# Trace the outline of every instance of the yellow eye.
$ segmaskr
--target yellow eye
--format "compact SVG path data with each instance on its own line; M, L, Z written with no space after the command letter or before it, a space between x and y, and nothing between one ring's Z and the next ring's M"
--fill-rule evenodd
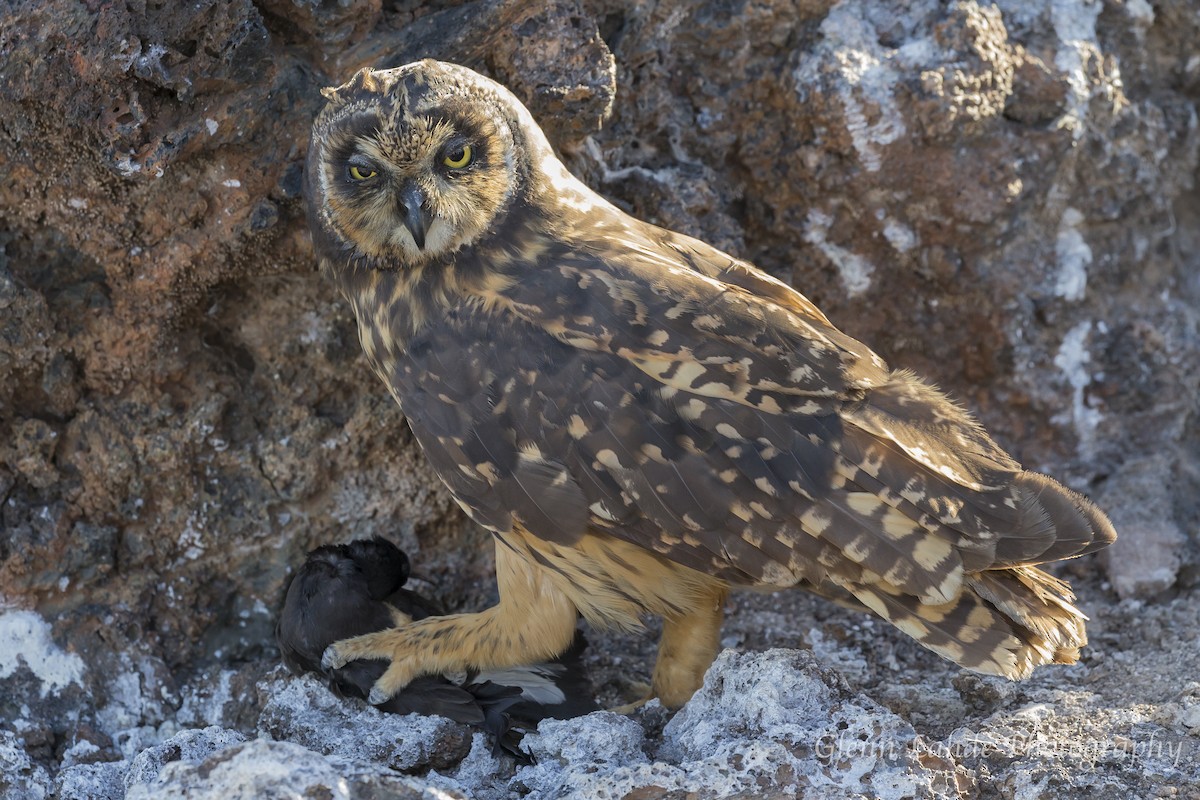
M443 157L443 163L448 167L452 169L461 169L467 166L472 160L472 148L468 145L464 145L459 148L449 152Z
M349 169L349 173L354 180L359 181L366 180L372 178L377 174L375 170L367 168L360 167L356 165L351 165Z

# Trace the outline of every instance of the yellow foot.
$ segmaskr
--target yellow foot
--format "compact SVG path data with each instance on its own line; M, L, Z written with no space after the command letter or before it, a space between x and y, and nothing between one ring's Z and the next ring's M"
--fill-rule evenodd
M376 659L391 661L390 665L373 686L368 697L368 702L374 705L385 703L399 692L419 674L419 667L404 654L412 653L412 647L407 641L404 630L396 628L376 632L338 641L327 647L322 656L322 667L329 670L340 669L353 660Z
M639 693L642 695L639 699L629 703L609 709L611 712L625 715L630 714L642 707L656 696L651 686L642 682L634 682L631 687L635 693Z

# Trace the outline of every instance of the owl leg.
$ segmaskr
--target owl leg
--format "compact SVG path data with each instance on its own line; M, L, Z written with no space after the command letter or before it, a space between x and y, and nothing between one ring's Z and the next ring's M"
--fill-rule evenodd
M663 630L652 680L651 691L667 708L676 709L685 704L702 684L704 675L718 652L720 633L727 590L722 586L714 586L708 595L701 598L689 609L679 614L665 616Z
M547 572L498 542L496 564L500 603L479 613L431 617L405 625L336 642L323 653L322 667L333 670L358 659L387 659L392 663L371 690L369 702L376 704L386 702L418 675L506 668L551 659L565 651L573 640L578 612L574 604L554 584Z

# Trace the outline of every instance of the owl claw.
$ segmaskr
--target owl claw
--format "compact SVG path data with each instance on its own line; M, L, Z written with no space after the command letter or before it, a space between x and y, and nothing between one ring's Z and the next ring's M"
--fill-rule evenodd
M368 696L368 702L373 705L379 705L388 701L402 691L412 680L416 675L411 665L406 659L392 658L391 663L382 676L375 682Z
M629 715L641 708L657 696L651 685L639 681L633 683L632 688L640 697L632 702L608 709L611 712L624 715Z
M321 661L322 668L326 670L340 669L350 662L367 659L381 659L392 661L397 657L397 653L405 652L404 648L398 648L396 644L390 637L398 632L397 627L335 641L324 650Z
M321 662L322 669L329 672L343 668L350 662L367 659L389 661L389 665L370 690L367 701L373 705L379 705L385 703L399 693L420 671L410 660L409 656L414 646L407 641L399 628L392 628L341 640L329 645L322 653Z
M322 654L321 665L322 669L329 670L340 669L347 663L347 659L341 657L336 648L336 643L327 647Z

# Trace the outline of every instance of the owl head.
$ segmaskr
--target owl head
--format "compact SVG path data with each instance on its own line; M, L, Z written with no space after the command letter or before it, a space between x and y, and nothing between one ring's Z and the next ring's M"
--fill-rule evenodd
M541 130L518 99L504 87L462 66L426 59L390 70L360 70L347 84L323 91L328 102L315 121L307 158L305 187L310 225L319 256L331 265L357 257L373 268L401 269L443 260L475 242L521 199L531 183L531 172L546 157L558 164Z

